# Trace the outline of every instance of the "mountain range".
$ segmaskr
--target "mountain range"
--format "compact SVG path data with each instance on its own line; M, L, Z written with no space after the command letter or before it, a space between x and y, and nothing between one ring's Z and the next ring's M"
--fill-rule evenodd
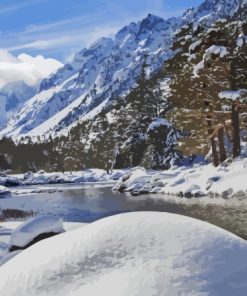
M193 128L186 114L193 110L200 110L203 101L200 96L205 95L205 89L200 93L200 86L212 84L207 95L215 98L213 104L217 105L219 93L230 90L232 86L227 76L222 78L222 69L227 67L226 56L238 58L246 49L247 37L245 21L247 8L247 0L207 0L197 8L190 8L180 17L166 20L150 14L138 23L133 22L123 28L112 38L102 38L76 54L72 62L63 66L41 82L34 96L27 100L19 111L11 117L6 125L0 132L2 136L7 135L20 140L26 138L38 142L42 140L53 142L52 149L58 151L64 156L77 156L80 150L88 154L82 162L92 166L100 153L106 154L110 151L113 159L121 154L121 163L128 165L137 165L144 161L157 164L161 166L181 159L181 153L174 147L179 143L183 153L189 154L193 151L206 155L208 145L202 140L203 136L193 137L193 135L203 130L200 121L197 126ZM245 89L246 68L239 67L238 88ZM135 159L126 156L134 152L140 156ZM214 82L202 82L213 76ZM214 77L218 68L220 77ZM236 52L230 52L234 47ZM149 162L148 154L152 158ZM210 62L214 67L209 67ZM71 152L73 147L76 152ZM161 138L156 136L162 134Z
M132 23L122 29L112 38L102 38L76 54L72 63L67 64L50 77L42 81L38 92L23 107L18 114L13 116L9 121L6 128L0 133L13 136L26 135L41 135L68 128L79 118L88 117L97 107L96 112L110 100L117 96L122 96L129 92L135 83L145 58L147 65L147 78L161 68L164 62L170 58L176 53L171 48L175 31L182 26L193 21L195 27L199 22L209 26L218 19L232 16L237 9L243 4L243 0L207 0L197 8L190 9L180 18L173 18L166 20L151 14L138 23Z

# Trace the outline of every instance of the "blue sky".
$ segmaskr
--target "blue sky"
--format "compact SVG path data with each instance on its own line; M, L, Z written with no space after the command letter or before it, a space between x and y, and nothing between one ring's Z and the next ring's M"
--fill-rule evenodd
M15 54L25 52L33 55L42 54L47 57L53 57L63 61L69 58L74 52L78 51L100 37L104 36L108 36L116 32L122 27L133 21L138 21L150 13L166 18L181 15L184 10L192 6L196 6L203 2L203 0L0 0L0 49L6 49Z

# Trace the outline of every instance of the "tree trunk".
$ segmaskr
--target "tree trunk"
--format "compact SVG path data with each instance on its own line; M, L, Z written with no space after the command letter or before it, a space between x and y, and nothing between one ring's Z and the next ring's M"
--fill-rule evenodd
M211 141L212 152L213 158L213 160L214 165L216 168L219 164L219 160L217 152L216 143L214 138L215 137L211 138L210 142Z
M221 162L225 161L227 157L225 148L224 137L224 131L223 127L219 129L218 134L219 145L220 157L220 162Z
M210 140L211 144L213 159L213 163L215 167L216 165L216 168L219 164L219 160L217 152L216 143L214 138L213 136ZM209 128L208 129L208 134L211 135L213 133L214 129L209 127L213 126L212 125L212 122L209 120L207 122ZM213 118L209 115L207 115L207 118L210 119Z
M239 156L241 151L240 136L240 132L239 115L239 111L237 105L237 103L233 103L232 108L232 118L233 136L233 158L235 158Z

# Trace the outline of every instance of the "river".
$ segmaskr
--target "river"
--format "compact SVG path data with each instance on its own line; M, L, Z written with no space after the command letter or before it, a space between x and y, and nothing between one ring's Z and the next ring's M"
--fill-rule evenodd
M17 220L25 220L31 216L47 214L62 217L64 221L77 222L92 222L108 216L120 213L135 211L158 211L175 213L195 218L206 221L225 229L247 240L247 199L239 200L225 200L218 198L210 198L190 199L161 195L160 194L135 196L113 192L109 186L97 185L62 185L34 186L20 187L11 189L13 196L9 198L0 199L0 218L2 221Z

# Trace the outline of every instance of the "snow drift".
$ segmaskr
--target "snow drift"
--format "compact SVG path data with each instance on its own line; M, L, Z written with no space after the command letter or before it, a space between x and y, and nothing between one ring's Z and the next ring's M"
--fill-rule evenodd
M204 222L189 218L172 214L153 212L140 212L113 216L100 220L82 228L40 242L20 254L0 268L0 291L5 295L32 296L46 295L74 296L85 295L196 295L231 295L245 296L247 292L247 263L245 259L247 255L247 245L245 241L223 230Z

